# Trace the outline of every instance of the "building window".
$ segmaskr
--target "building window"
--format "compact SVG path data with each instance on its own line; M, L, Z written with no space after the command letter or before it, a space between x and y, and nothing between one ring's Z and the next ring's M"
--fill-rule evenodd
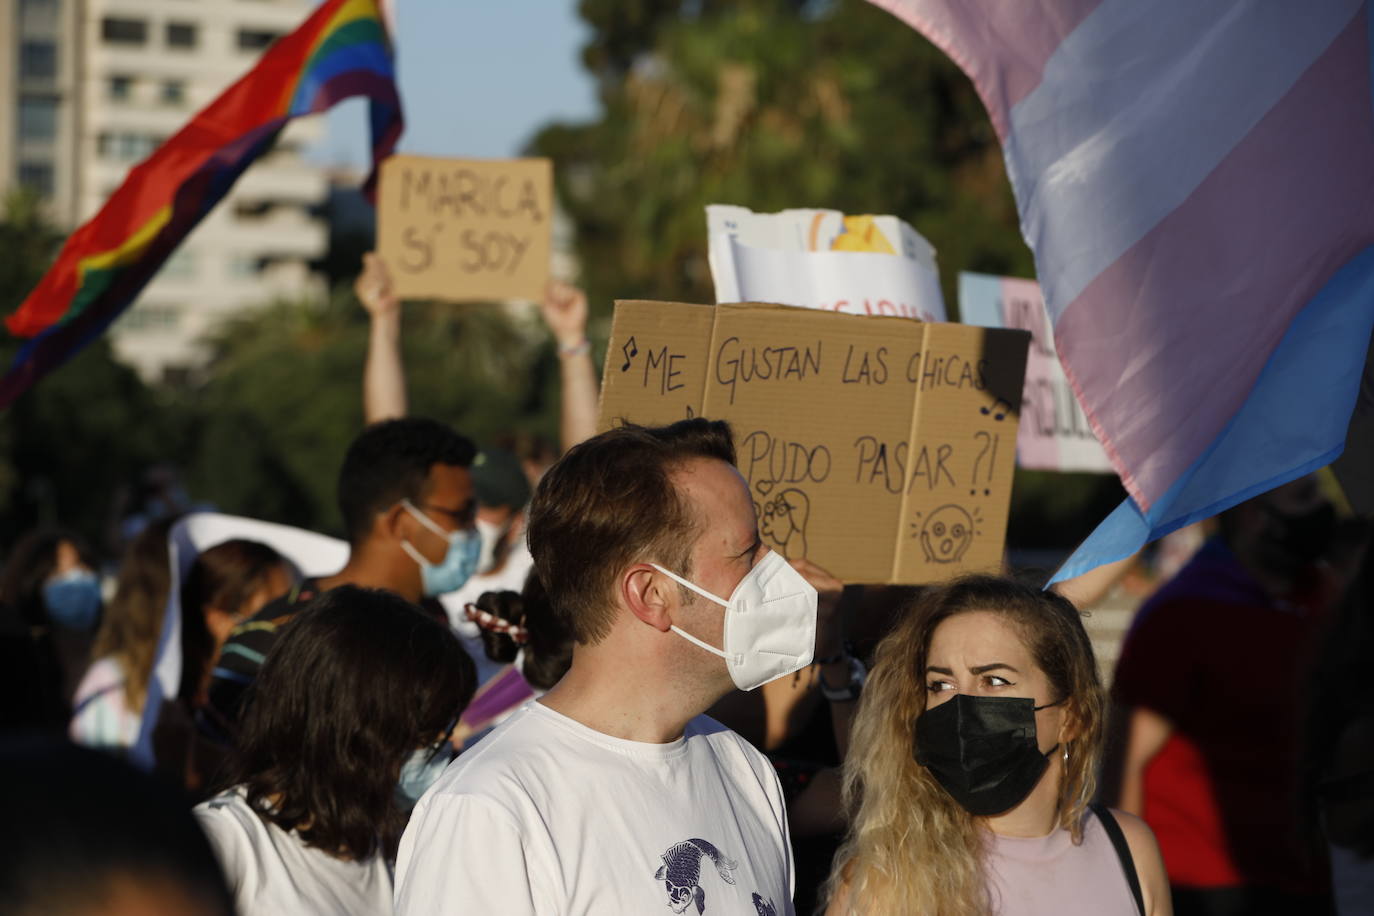
M264 50L280 37L281 33L269 30L243 28L238 30L237 37L237 45L240 50L245 51L258 52Z
M242 279L253 278L259 273L261 266L259 259L251 255L237 254L229 260L228 272L231 277Z
M160 277L170 279L190 279L194 277L196 272L196 261L194 251L184 248L179 248L167 259L160 271Z
M45 40L26 40L21 43L20 56L20 79L52 80L56 75L56 47L54 42Z
M20 99L19 108L19 141L50 141L56 138L57 103L55 98L29 97Z
M41 162L20 162L18 177L20 184L33 190L45 197L50 197L54 190L54 170L51 163Z
M141 304L129 310L122 318L120 322L124 329L142 331L168 331L176 328L180 318L180 309L174 306L160 305L145 305Z
M161 90L161 100L163 104L171 106L179 106L185 103L185 82L180 80L167 80L162 83Z
M144 45L147 40L147 22L143 20L114 17L104 17L101 24L103 41L110 44L135 45Z
M99 157L119 161L130 161L145 158L162 143L163 138L155 135L131 132L102 132L97 139L97 152Z
M113 75L107 79L107 96L110 101L122 103L130 100L134 82L132 77L123 75Z
M194 49L197 45L198 30L196 25L190 23L174 22L167 22L165 32L166 45L171 48L187 50Z
M45 34L51 32L57 25L58 19L57 0L20 0L19 9L19 21L21 33L34 34Z

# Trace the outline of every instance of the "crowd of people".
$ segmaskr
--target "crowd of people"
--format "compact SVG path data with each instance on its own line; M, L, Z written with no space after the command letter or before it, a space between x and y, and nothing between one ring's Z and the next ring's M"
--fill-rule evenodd
M786 913L1044 916L1374 912L1374 707L1360 667L1372 650L1370 556L1361 523L1340 520L1314 477L1290 483L1224 514L1212 539L1139 612L1108 690L1074 597L1005 576L977 575L926 588L863 588L765 546L728 424L704 419L597 431L597 374L586 340L587 301L572 287L553 286L541 308L561 357L563 455L554 461L471 440L439 420L408 417L399 306L381 260L369 254L355 289L372 322L363 382L365 419L336 476L348 557L329 574L302 575L298 558L252 537L223 538L180 563L170 548L185 518L158 512L133 529L108 590L96 554L72 531L37 531L12 548L0 581L6 811L17 817L0 870L0 896L19 913L394 914L467 913ZM168 658L178 659L173 691L159 678Z

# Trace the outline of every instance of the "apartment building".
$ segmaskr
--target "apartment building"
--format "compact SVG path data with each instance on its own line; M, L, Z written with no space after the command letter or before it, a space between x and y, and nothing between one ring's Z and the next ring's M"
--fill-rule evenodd
M11 40L0 40L0 116L14 125L13 131L0 130L0 185L27 184L47 196L54 220L69 230L95 214L132 168L247 70L277 37L295 28L315 6L312 0L0 0L0 22L15 22ZM324 253L328 231L317 212L328 190L324 170L305 161L301 151L325 129L322 119L307 119L287 127L273 151L255 163L221 203L191 234L130 310L110 329L115 352L149 380L174 379L196 371L208 357L202 338L227 317L271 300L322 295L324 285L307 264Z
M53 213L65 222L75 210L77 159L77 56L66 50L76 29L76 7L53 0L0 0L0 35L6 35L0 61L0 123L10 128L0 132L10 140L0 145L0 173L11 183L29 185L49 200Z

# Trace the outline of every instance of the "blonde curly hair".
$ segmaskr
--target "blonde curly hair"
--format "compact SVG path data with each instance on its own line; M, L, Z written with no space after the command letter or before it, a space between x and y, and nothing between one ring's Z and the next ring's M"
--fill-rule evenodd
M827 884L827 898L843 900L847 913L919 914L923 916L985 916L992 911L983 870L984 829L914 759L914 721L926 708L926 663L932 636L941 622L962 613L981 611L1004 615L1023 636L1030 653L1065 706L1075 737L1065 745L1069 758L1059 785L1057 825L1081 843L1085 813L1092 797L1103 744L1106 701L1092 649L1078 611L1063 597L1004 578L983 575L966 577L927 591L878 647L853 728L851 747L844 769L844 797L851 824Z

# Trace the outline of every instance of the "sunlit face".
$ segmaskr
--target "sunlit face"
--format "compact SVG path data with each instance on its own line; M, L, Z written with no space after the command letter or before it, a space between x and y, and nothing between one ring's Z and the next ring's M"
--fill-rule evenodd
M1002 615L986 611L971 611L948 618L939 624L932 635L924 674L928 709L946 702L957 694L1028 698L1038 706L1063 701L1035 661L1019 630ZM1036 729L1041 752L1045 753L1066 737L1062 735L1067 719L1063 703L1036 711Z
M49 578L55 579L73 570L87 570L88 568L82 560L76 546L70 541L62 540L57 543L54 552L54 564L53 571Z
M700 532L692 553L692 565L688 576L693 584L727 601L740 582L766 550L759 536L755 510L745 481L733 466L717 459L697 459L684 465L672 475L697 523ZM686 622L678 622L687 631L715 646L723 646L724 606L694 595L680 610Z

